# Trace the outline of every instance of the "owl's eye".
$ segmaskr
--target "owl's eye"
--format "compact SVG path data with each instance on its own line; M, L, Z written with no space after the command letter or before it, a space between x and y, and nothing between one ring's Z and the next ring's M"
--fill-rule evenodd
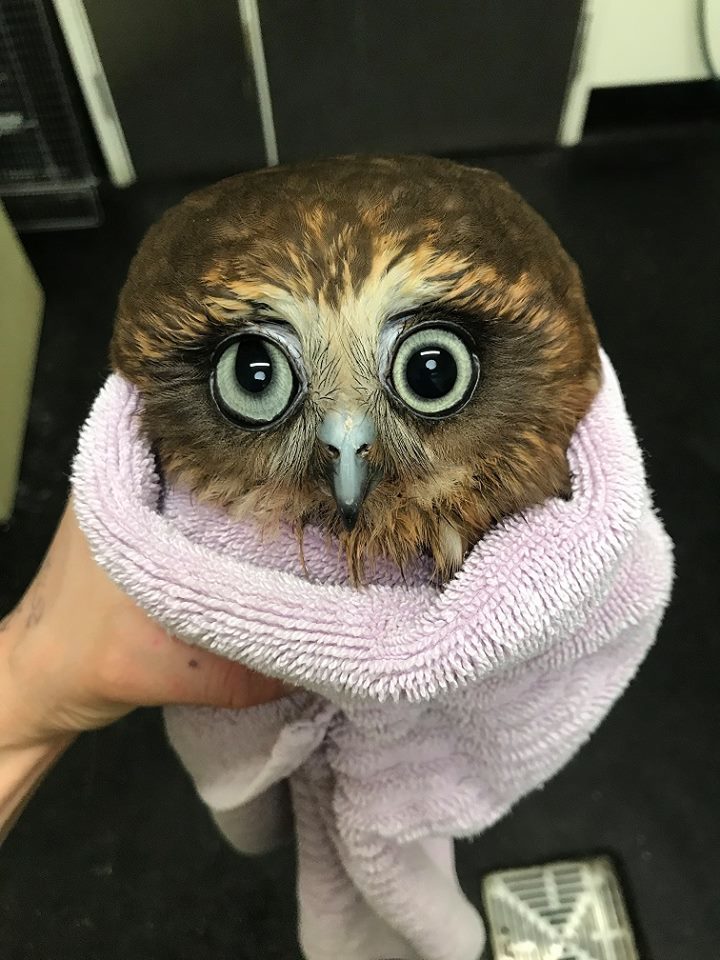
M458 411L468 402L476 387L479 373L478 359L458 333L446 327L425 327L412 331L401 339L392 362L391 379L397 398L415 413L428 418L439 418L448 416Z
M293 408L298 397L299 381L292 359L280 343L260 334L250 333L239 336L221 347L212 372L211 383L212 394L222 413L232 421L248 429L263 429L276 424Z

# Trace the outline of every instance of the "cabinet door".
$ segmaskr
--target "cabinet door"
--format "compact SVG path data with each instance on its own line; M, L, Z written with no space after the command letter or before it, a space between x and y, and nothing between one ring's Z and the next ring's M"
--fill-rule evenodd
M281 161L325 153L364 151L404 151L461 154L492 148L554 142L556 138L583 0L342 0L258 0L279 151Z
M88 15L129 148L139 179L179 176L218 176L242 169L264 165L265 155L252 70L245 54L237 0L142 0L141 4L115 0L84 0Z

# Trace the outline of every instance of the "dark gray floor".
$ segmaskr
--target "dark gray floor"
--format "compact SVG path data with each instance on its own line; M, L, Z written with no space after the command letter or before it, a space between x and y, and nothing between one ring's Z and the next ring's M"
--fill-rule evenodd
M720 938L720 770L718 766L720 645L720 319L720 127L698 126L658 141L637 138L589 145L572 153L527 154L489 159L549 219L580 263L604 344L615 361L644 447L658 504L677 545L678 578L674 601L655 648L634 684L578 758L544 790L526 799L496 828L460 849L461 880L477 902L480 878L490 868L604 850L617 858L625 877L646 960L709 960L717 957ZM259 861L244 861L223 846L164 742L158 715L147 710L107 730L82 737L46 781L0 853L0 957L4 960L298 960L294 938L293 859L290 850ZM0 536L0 614L10 607L33 574L61 508L77 430L105 373L105 354L115 299L130 255L146 225L184 189L141 187L107 197L107 223L96 232L28 237L27 247L49 297L16 518Z

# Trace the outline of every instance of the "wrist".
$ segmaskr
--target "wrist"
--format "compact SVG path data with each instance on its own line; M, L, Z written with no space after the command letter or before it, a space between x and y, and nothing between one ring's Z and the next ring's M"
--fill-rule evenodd
M23 609L19 606L1 623L0 642L0 753L4 756L55 749L57 744L70 741L71 737L63 731L51 730L42 720L48 709L49 691L43 691L42 672L38 663L36 669L28 668L33 659L28 654L36 641L32 625L28 626Z
M0 746L0 844L4 840L43 777L68 746L73 737L69 736L22 746L13 745Z
M11 829L38 783L73 739L71 734L43 730L36 713L37 699L12 666L17 660L20 647L28 640L28 628L18 608L0 624L0 844Z

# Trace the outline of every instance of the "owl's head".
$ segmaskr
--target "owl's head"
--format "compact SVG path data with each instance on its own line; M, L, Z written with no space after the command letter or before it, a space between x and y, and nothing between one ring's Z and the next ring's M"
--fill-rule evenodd
M401 565L427 551L445 578L459 566L466 550L498 519L571 490L566 447L598 388L600 375L597 337L576 268L549 227L495 173L428 158L356 158L352 156L241 175L189 196L151 228L134 260L120 300L112 348L113 366L142 391L144 428L170 478L239 516L270 527L287 520L299 530L312 523L341 538L356 578L366 561L383 554Z

